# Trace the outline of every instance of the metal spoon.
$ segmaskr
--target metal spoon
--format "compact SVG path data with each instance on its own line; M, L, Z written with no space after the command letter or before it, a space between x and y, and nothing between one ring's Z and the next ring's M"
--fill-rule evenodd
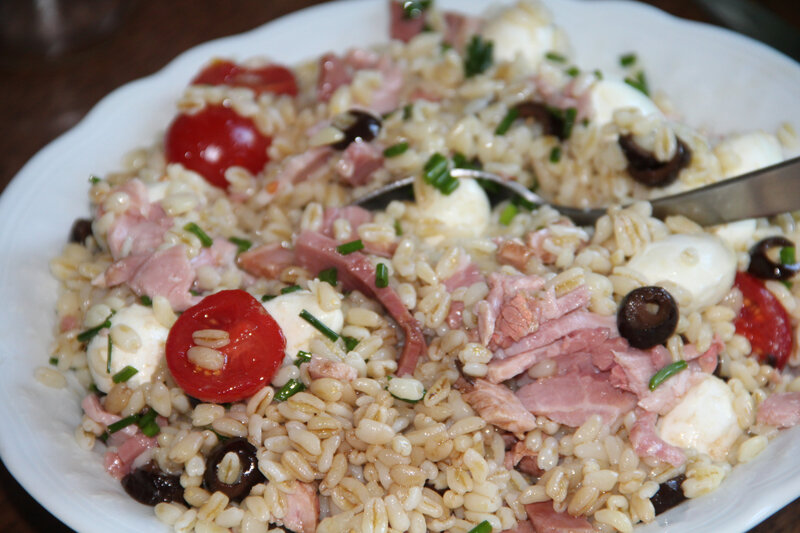
M800 209L800 156L775 165L689 191L651 200L654 216L661 219L671 215L683 215L704 226L708 226L745 219L771 216ZM469 169L452 169L451 176L458 178L478 178L495 183L503 189L506 196L518 195L529 202L540 205L547 204L580 225L592 225L606 212L606 208L590 208L584 209L550 204L547 200L518 183L486 171ZM412 186L414 178L408 177L393 182L359 197L352 203L370 209L384 208L391 200L413 198Z

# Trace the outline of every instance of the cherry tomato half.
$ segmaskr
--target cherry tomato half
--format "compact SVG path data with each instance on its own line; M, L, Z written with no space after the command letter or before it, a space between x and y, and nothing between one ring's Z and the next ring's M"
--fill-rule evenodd
M277 94L287 94L295 97L298 92L297 84L294 75L291 70L279 65L271 65L254 68L243 67L230 61L222 60L216 60L204 68L192 81L192 85L226 85L234 87L243 87L252 89L257 95L266 92Z
M166 358L168 367L177 384L189 395L201 400L219 403L239 401L252 395L270 382L284 357L285 339L279 326L255 298L243 290L225 290L208 296L181 314L170 330L166 343ZM229 332L230 342L217 350L223 354L225 360L221 369L213 371L198 366L188 359L187 351L194 345L193 332L205 329L219 329Z
M169 126L165 138L165 153L168 163L181 163L185 167L200 174L211 184L226 190L229 184L225 177L225 171L232 166L241 166L253 173L260 172L268 161L267 149L271 143L271 139L263 135L257 128L251 119L242 117L230 108L217 105L206 107L198 113L178 115Z
M792 352L793 346L791 323L787 312L778 299L765 287L763 283L751 275L743 272L737 272L735 279L735 285L741 292L743 296L743 305L734 322L736 332L749 340L753 354L757 356L761 363L768 363L779 369L783 368Z

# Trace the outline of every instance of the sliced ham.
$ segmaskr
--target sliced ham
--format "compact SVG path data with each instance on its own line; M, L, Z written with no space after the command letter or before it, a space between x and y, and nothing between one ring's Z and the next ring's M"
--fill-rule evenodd
M108 473L116 479L120 479L129 473L134 462L137 457L147 450L158 446L156 438L152 437L148 437L141 433L138 433L126 439L119 447L116 452L106 452L104 459L104 465Z
M483 23L483 19L456 12L446 11L443 13L446 26L444 40L458 50L463 51L472 36L479 32Z
M319 517L319 502L317 494L317 489L315 485L298 481L294 481L290 492L284 494L286 501L286 513L281 517L275 519L276 523L296 533L315 533Z
M477 265L466 257L462 257L459 267L454 274L447 278L443 283L448 292L452 292L457 289L463 287L469 287L476 283L486 280Z
M177 245L154 253L138 268L132 278L128 282L129 287L139 296L146 295L151 298L158 296L166 297L174 310L182 311L194 304L194 299L189 291L194 280L195 273L188 259L183 245Z
M255 276L272 279L277 279L284 269L295 264L295 256L294 251L283 247L280 243L269 243L252 249L240 254L238 258L239 265L247 272Z
M358 140L349 144L342 154L335 168L338 175L343 182L353 187L360 186L367 184L372 173L382 167L384 160L382 150L371 142L365 142Z
M336 250L337 242L317 232L305 231L298 236L295 247L295 253L299 264L315 275L320 271L332 267L337 267L338 278L346 290L358 290L370 297L376 298L404 331L405 335L405 343L398 364L397 375L413 374L418 358L427 348L422 330L418 322L415 320L392 287L378 288L375 284L375 267L366 256L358 252L342 255Z
M349 70L348 66L343 58L332 53L324 54L320 59L318 80L317 85L317 98L321 101L327 102L339 86L349 84L352 80L352 75Z
M552 420L571 427L579 427L593 414L599 415L605 424L612 425L626 413L636 406L636 396L613 387L603 375L588 375L568 374L563 376L557 376L541 379L520 388L516 394L524 407L534 414L546 416Z
M312 174L323 166L334 153L333 149L328 146L320 146L310 148L304 152L286 158L283 163L276 177L277 182L283 184L296 184L307 180Z
M511 276L498 273L491 273L488 277L489 293L484 301L478 303L476 307L478 318L478 328L482 344L488 346L494 333L496 321L500 313L503 303L514 295L520 293L532 294L544 286L544 279L534 276Z
M317 85L317 96L320 101L328 101L333 94L339 87L351 83L356 72L363 69L376 70L382 75L382 81L379 87L372 92L371 99L367 106L370 110L380 114L386 113L397 108L399 104L399 98L403 85L403 72L398 66L393 64L389 57L379 55L371 51L360 49L352 49L343 57L330 53L322 56L319 65L319 75Z
M450 329L459 329L463 324L463 312L465 308L465 305L463 301L451 300L451 302L447 317L445 319Z
M125 193L128 197L128 206L124 212L115 216L106 234L106 240L110 253L115 260L126 256L151 253L162 243L165 232L171 228L173 224L172 218L167 216L161 205L150 203L145 185L139 179L133 179L116 188L111 193ZM98 210L97 217L103 216L104 212L102 208Z
M669 444L663 440L657 435L656 428L657 414L638 410L637 415L637 419L630 431L629 438L635 452L641 457L647 457L679 467L686 461L686 457L684 453L681 449Z
M525 520L517 523L514 527L510 529L504 530L500 533L537 533L530 521Z
M556 319L548 321L541 325L537 331L506 348L495 351L495 358L505 358L528 352L547 345L576 331L587 329L608 329L611 336L617 336L616 319L612 316L605 316L581 310L577 310Z
M471 384L464 385L463 395L465 400L483 419L499 428L515 433L522 433L536 429L536 419L531 413L509 389L503 386L494 384L478 378Z
M496 253L496 258L499 264L514 266L517 270L524 271L528 261L533 254L531 250L523 243L519 239L515 239L502 240L498 243L498 247Z
M389 32L390 38L402 41L407 43L414 37L423 31L426 22L424 16L419 16L415 18L407 18L405 15L404 2L400 1L390 0L390 25Z
M326 377L335 379L341 381L354 381L358 376L356 369L345 363L314 355L308 363L303 364L308 370L309 374L312 379L318 379Z
M638 405L645 410L662 415L666 415L669 412L681 401L683 397L689 390L703 381L708 377L708 373L704 372L697 365L692 365L686 370L682 371L666 380L653 391L648 390L640 396Z
M488 365L487 379L494 383L500 383L520 374L539 362L547 359L561 357L566 359L569 355L584 351L588 351L604 342L610 336L610 330L606 328L577 330L550 344L503 359L492 360Z
M520 471L537 477L542 475L543 471L538 466L536 461L537 453L528 449L523 441L518 441L513 445L511 449L506 452L504 459L504 467L509 470L516 468Z
M190 262L193 268L196 269L202 266L210 266L216 268L226 268L234 265L238 250L237 246L226 239L216 238L210 247L203 247L199 252Z
M539 502L541 503L527 504L525 508L529 519L536 533L593 533L594 529L590 523L584 518L580 517L574 517L565 512L558 512L554 510L552 501Z
M764 400L758 407L757 418L758 423L782 428L796 426L800 421L800 392L786 392L771 395Z

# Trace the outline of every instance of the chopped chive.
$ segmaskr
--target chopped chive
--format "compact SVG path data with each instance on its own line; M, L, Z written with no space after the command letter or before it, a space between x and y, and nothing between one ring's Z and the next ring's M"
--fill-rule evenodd
M107 338L107 366L106 370L110 375L111 370L112 348L112 341L110 333L109 334Z
M137 423L140 427L148 424L154 422L157 416L157 411L150 409L141 415Z
M492 527L489 521L485 520L476 526L467 533L492 533Z
M126 382L133 376L138 373L137 369L127 364L123 369L116 373L112 377L112 381L115 383L121 383Z
M99 183L101 180L101 178L95 175L91 175L89 179L89 182L94 185L95 184Z
M264 302L270 301L276 297L276 295L265 294L261 297L261 301Z
M60 360L56 357L50 357L49 360L49 364L53 366L57 366L59 361Z
M413 104L406 104L403 108L403 114L402 116L403 120L409 120L412 116L413 108Z
M445 53L449 50L453 48L451 44L446 42L442 42L440 46L440 50L443 55Z
M338 277L338 273L336 267L331 267L323 270L318 273L317 278L323 281L328 283L333 286L337 286Z
M575 66L571 66L564 72L571 77L576 77L579 73L580 75L580 70Z
M793 286L791 281L787 280L782 280L781 283L790 290L791 290Z
M442 175L447 172L447 167L448 165L446 157L439 153L434 153L426 162L423 168L424 173L423 176L426 182L427 183L432 184Z
M566 57L563 55L556 52L550 51L545 54L546 59L547 59L554 62L562 63L566 62Z
M624 67L629 67L635 64L637 60L637 57L635 53L629 53L621 56L620 59L620 65Z
M601 70L597 69L596 68L593 72L594 76L599 80L603 80L603 75Z
M283 296L283 294L288 294L299 291L303 290L301 286L297 285L293 285L281 289L280 292Z
M183 229L197 236L201 243L202 247L210 247L213 243L213 239L207 235L204 230L194 222L190 222L185 225Z
M252 242L246 239L241 238L235 237L229 237L228 241L236 245L238 249L238 253L242 253L248 250L252 247Z
M510 128L514 121L519 117L519 111L516 107L512 107L507 113L498 125L495 130L495 135L504 135Z
M647 81L645 75L643 71L639 71L634 78L628 77L624 79L624 82L638 90L647 96L649 96L649 89Z
M407 0L403 2L403 18L408 19L416 19L423 15L424 11L428 9L432 5L432 0Z
M190 289L189 291L191 295L196 296L201 296L202 293L199 291L194 289Z
M568 139L571 135L577 115L577 109L574 107L570 107L565 110L563 116L563 138Z
M409 146L407 142L400 142L386 148L383 152L384 157L389 158L395 157L400 155L404 153L408 150Z
M287 383L276 392L274 396L274 399L281 402L286 400L295 394L302 391L306 388L304 384L299 381L294 379L290 379Z
M499 222L507 227L518 213L518 207L512 203L504 208L499 217Z
M299 350L297 354L295 362L294 361L295 366L299 367L302 363L309 362L311 359L312 354L309 352L303 350Z
M309 323L329 339L334 342L339 338L339 335L328 327L318 319L305 309L303 309L299 314L299 316Z
M652 377L649 382L649 389L652 391L664 382L664 381L688 367L688 363L684 360L680 360L672 363L662 368L654 375Z
M780 262L785 265L791 265L796 263L796 250L794 246L787 246L780 249Z
M452 158L453 166L455 168L470 169L481 170L483 165L480 160L476 157L474 157L470 160L467 159L465 155L459 152L455 152Z
M560 161L562 153L561 151L561 147L559 146L554 146L551 150L549 157L549 161L552 163L557 163Z
M359 344L359 340L349 336L342 336L342 341L343 339L347 352L353 351L352 350Z
M153 303L151 298L147 295L141 295L140 300L141 304L147 306L152 306Z
M110 436L108 432L105 432L103 433L97 437L101 442L106 443L108 439Z
M388 285L388 269L385 263L378 263L376 266L375 285L379 288L386 288Z
M464 69L465 77L469 78L482 73L489 69L493 62L493 41L484 41L482 37L477 35L473 35L467 46L464 62Z
M394 227L395 233L398 237L403 235L403 230L400 221L396 219L394 222Z
M100 392L95 383L91 383L88 387L88 391L95 394L105 394Z
M151 423L140 426L140 429L145 436L150 437L154 437L160 433L160 429L159 425L155 422L151 422Z
M130 416L123 418L118 421L108 425L107 429L109 433L114 433L124 428L137 422L140 417L137 415L130 415Z
M345 255L361 250L364 248L363 242L359 239L354 241L353 241L339 245L336 249L340 254Z
M104 322L92 328L86 330L78 334L76 338L79 342L83 343L87 343L98 334L101 329L106 328L110 328L111 326L110 318L113 316L113 311L105 320Z
M454 178L448 174L446 179L444 181L438 188L443 194L448 195L458 188L459 184L460 183L458 179Z

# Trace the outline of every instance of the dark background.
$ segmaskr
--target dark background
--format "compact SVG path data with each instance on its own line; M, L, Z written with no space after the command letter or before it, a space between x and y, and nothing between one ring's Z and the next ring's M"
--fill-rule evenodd
M318 0L97 0L96 9L102 9L111 4L122 6L106 34L87 37L88 32L81 32L83 42L64 52L47 56L0 42L0 191L4 188L25 162L46 144L78 122L100 98L124 83L154 73L180 53L199 43L248 30L295 10L322 2ZM51 515L25 492L0 463L0 532L33 533L63 533L72 531ZM800 531L800 498L754 529L749 533L786 533ZM680 17L707 22L711 21L707 13L690 0L646 0L651 4ZM764 0L759 3L790 23L800 32L800 10L797 0ZM33 4L32 0L0 0L0 30L22 27L4 10L13 4Z

